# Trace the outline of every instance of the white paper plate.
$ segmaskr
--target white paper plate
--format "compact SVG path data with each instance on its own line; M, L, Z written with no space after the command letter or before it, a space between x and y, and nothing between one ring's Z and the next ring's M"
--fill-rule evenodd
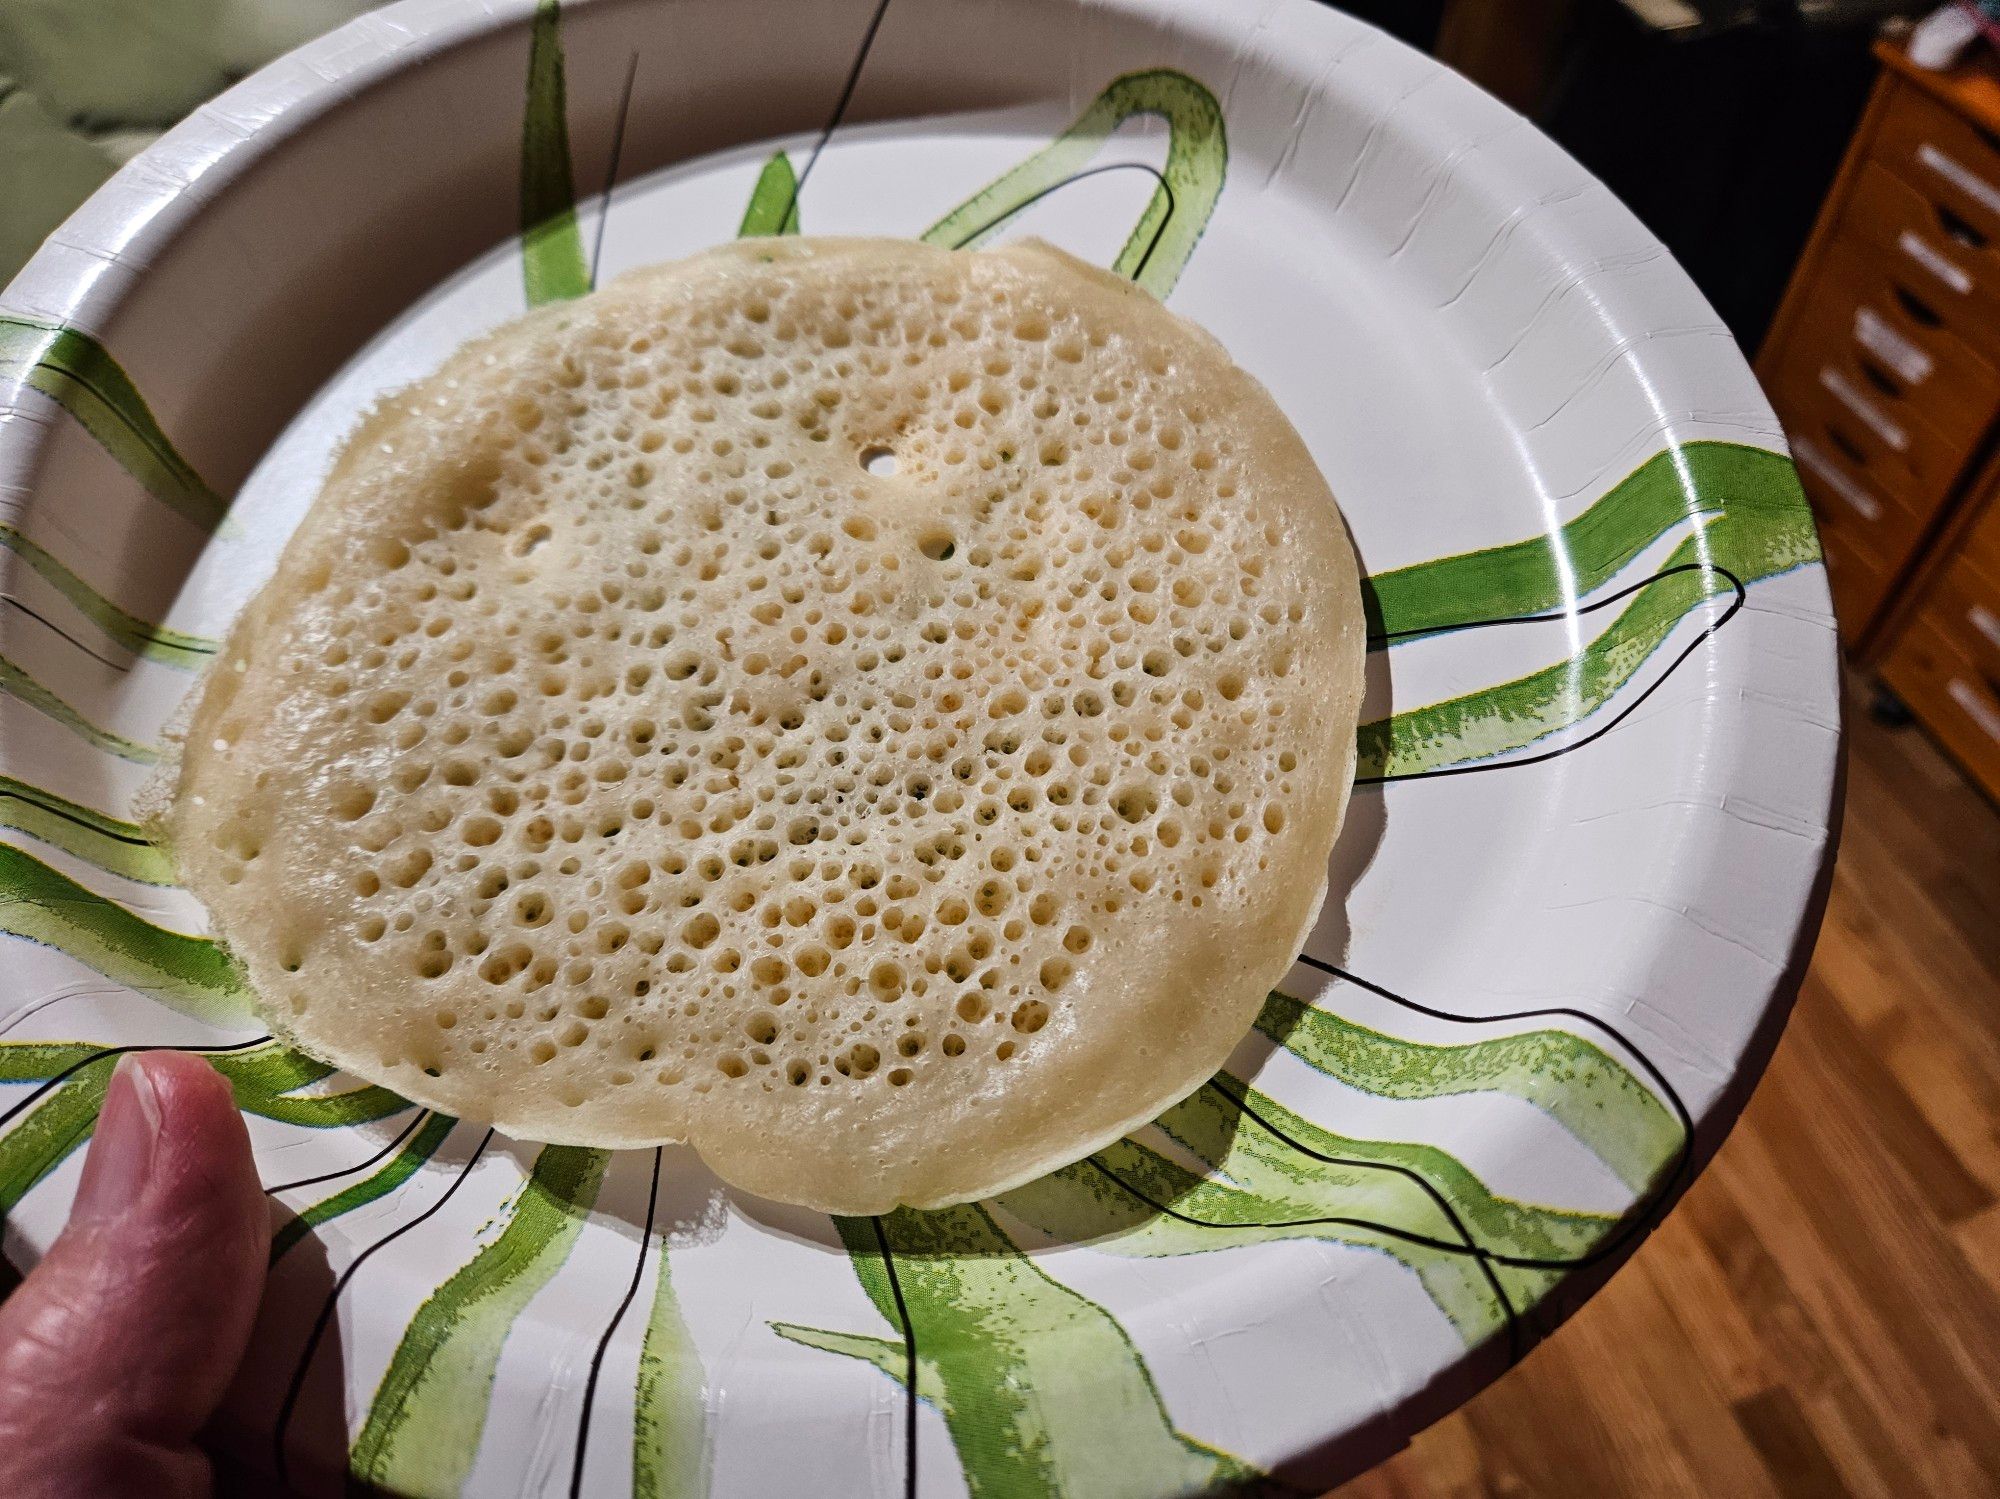
M1431 62L1307 0L1223 6L1164 0L800 0L410 0L351 24L233 88L123 170L49 242L0 303L0 798L3 953L0 1184L9 1258L32 1264L62 1224L113 1046L207 1045L236 1080L284 1228L265 1315L229 1421L244 1454L328 1493L344 1468L406 1493L1177 1494L1265 1473L1310 1488L1348 1474L1463 1397L1580 1300L1726 1130L1777 1033L1812 935L1830 853L1838 732L1834 638L1816 541L1773 418L1731 339L1663 250L1605 190L1523 121ZM1128 271L1220 337L1291 414L1340 497L1381 601L1363 771L1334 872L1336 897L1299 966L1218 1084L1095 1160L979 1208L838 1223L723 1190L689 1154L542 1151L434 1118L264 1043L187 898L126 819L163 723L282 544L354 414L465 339L582 280L601 235L602 274L695 250L784 212L794 169L810 232L1040 235ZM632 58L638 60L609 220L597 204ZM568 162L585 206L521 244L521 216L569 201Z

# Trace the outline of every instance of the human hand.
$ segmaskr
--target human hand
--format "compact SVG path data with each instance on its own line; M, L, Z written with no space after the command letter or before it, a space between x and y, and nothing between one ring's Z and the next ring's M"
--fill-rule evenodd
M155 1052L122 1057L108 1087L68 1224L41 1262L0 1309L0 1494L13 1499L186 1499L211 1493L211 1464L196 1442L242 1359L262 1292L269 1241L268 1217L246 1130L225 1080L200 1058Z

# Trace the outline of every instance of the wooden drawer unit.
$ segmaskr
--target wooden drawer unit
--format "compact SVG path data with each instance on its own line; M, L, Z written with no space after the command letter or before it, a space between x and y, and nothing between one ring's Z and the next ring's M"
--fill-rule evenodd
M1895 691L1990 793L2000 798L2000 64L1984 49L1952 74L1925 73L1890 44L1880 43L1881 79L1758 360L1758 372L1785 427L1820 530L1842 641Z
M1918 516L1931 515L1956 483L1985 431L1985 423L1942 427L1932 418L1936 408L1890 375L1856 343L1851 330L1855 317L1866 307L1851 307L1845 319L1824 318L1793 340L1791 356L1769 381L1768 389L1793 437L1824 441L1882 491Z
M1915 607L1881 663L1881 674L1992 794L2000 798L2000 464L1986 475L1986 496L1923 583Z
M1989 68L1969 88L1913 69L1897 50L1884 46L1884 74L1758 361L1758 371L1790 438L1820 525L1844 641L1859 655L1880 654L1929 555L2000 429L2000 134L2000 72Z
M1859 476L1854 465L1825 438L1797 432L1792 437L1793 453L1803 486L1815 512L1838 621L1844 638L1851 639L1859 622L1872 618L1887 596L1895 577L1912 553L1922 529L1919 521Z
M1989 606L2000 612L2000 500L1989 500L1983 510L1958 538L1950 570L1956 573L1961 565L1983 581Z
M1912 316L1930 326L1947 325L1961 337L1987 341L2000 323L2000 252L1994 240L1942 202L1943 194L1927 194L1873 161L1860 167L1849 203L1837 224L1839 239L1865 250L1895 282Z
M2000 798L2000 681L1964 648L1963 637L1942 628L1939 619L1928 607L1902 630L1881 665L1881 675L1987 791Z
M2000 592L1989 585L1983 577L1968 570L1962 561L1937 579L1927 592L1923 616L1958 649L1989 683L2000 683Z
M1831 523L1821 514L1820 529L1827 580L1843 642L1851 646L1860 629L1849 622L1873 619L1889 596L1897 575L1896 569L1879 564L1867 544L1847 541L1839 522Z
M1847 317L1831 311L1819 323L1801 327L1801 348L1817 327L1823 347L1834 349L1851 365L1856 386L1894 408L1916 411L1948 440L1970 449L2000 413L2000 374L1981 348L2000 353L2000 345L1983 339L1979 325L1935 289L1908 258L1870 252L1859 236L1843 235L1826 248L1821 283L1830 305L1852 306ZM1881 174L1899 193L1906 190Z
M1965 291L1987 307L2000 307L2000 210L2000 139L1917 87L1899 86L1889 99L1876 133L1872 160L1914 190L1923 203L1920 222L1898 224L1927 235L1971 284Z

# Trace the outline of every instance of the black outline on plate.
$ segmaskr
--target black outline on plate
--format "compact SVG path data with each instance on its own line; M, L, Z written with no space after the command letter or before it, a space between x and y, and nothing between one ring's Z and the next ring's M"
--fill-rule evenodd
M664 1147L654 1149L646 1217L630 1282L593 1352L583 1394L569 1492L571 1499L581 1499L592 1415L602 1366L612 1339L635 1298L641 1283L653 1233Z
M918 1380L919 1362L916 1332L901 1286L894 1257L881 1216L870 1217L904 1340L906 1355L905 1378L905 1462L904 1491L907 1499L916 1499L918 1492Z
M620 164L639 59L639 52L634 49L629 59L616 119L604 186L599 199L599 213L589 265L589 281L593 290L597 287L602 253L611 202Z
M379 1151L359 1163L310 1177L263 1187L264 1195L269 1196L307 1186L315 1185L359 1172L375 1165L387 1158L432 1116L433 1110L425 1108L420 1110L403 1129Z
M77 1073L105 1058L130 1054L160 1051L178 1051L201 1055L225 1054L247 1050L271 1043L274 1038L267 1034L241 1042L209 1046L181 1043L132 1044L102 1048L86 1056L45 1080L32 1092L0 1114L0 1129L4 1129L23 1113ZM57 1046L76 1043L52 1041L23 1043Z
M791 222L804 187L832 136L842 122L856 89L877 34L889 8L890 0L878 0L864 33L839 95L803 169L795 180L784 211L776 220L780 228Z
M1694 562L1662 569L1645 579L1589 605L1573 610L1480 620L1447 627L1400 632L1369 639L1385 641L1410 636L1456 633L1461 630L1561 620L1597 610L1668 578L1692 571L1715 575L1729 582L1734 596L1722 615L1710 621L1675 657L1660 674L1605 723L1572 742L1547 751L1445 766L1429 770L1355 777L1355 787L1434 779L1518 768L1554 760L1588 746L1613 731L1652 696L1695 651L1735 618L1747 601L1747 587L1733 571L1713 562Z
M496 1133L489 1127L455 1178L438 1199L413 1218L395 1228L357 1254L336 1279L307 1338L284 1397L272 1433L274 1469L281 1485L290 1486L286 1442L289 1427L315 1356L337 1306L338 1299L355 1274L374 1254L430 1219L446 1205L468 1178Z
M133 847L155 847L152 839L112 831L62 808L54 806L18 791L0 788L0 800L13 800L21 802L93 833ZM121 879L115 871L103 871Z
M1166 198L1166 210L1129 278L1135 282L1139 280L1177 211L1177 200L1170 183L1163 172L1147 163L1131 161L1104 164L1077 171L1040 190L1004 211L988 222L971 230L952 245L952 249L963 249L973 241L1061 189L1085 179L1114 172L1134 170L1150 175Z

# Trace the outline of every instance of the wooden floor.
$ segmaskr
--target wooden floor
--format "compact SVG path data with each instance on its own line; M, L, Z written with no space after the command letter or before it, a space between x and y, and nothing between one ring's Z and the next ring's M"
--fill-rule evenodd
M1850 771L1845 832L1829 911L1807 982L1769 1072L1727 1144L1675 1212L1601 1294L1512 1373L1380 1468L1338 1490L1340 1499L1440 1499L1444 1496L1622 1499L1626 1496L2000 1496L2000 813L1964 784L1917 728L1883 729L1850 703Z

